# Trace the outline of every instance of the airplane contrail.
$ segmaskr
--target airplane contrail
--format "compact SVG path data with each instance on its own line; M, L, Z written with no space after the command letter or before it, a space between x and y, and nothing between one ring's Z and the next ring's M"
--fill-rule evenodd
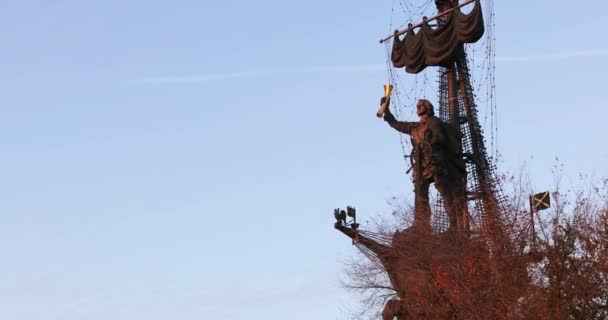
M537 55L519 56L514 56L496 57L496 62L518 62L539 61L554 60L570 58L585 57L589 57L604 56L608 55L608 50L590 50L586 51L582 51L558 52Z
M149 84L182 84L201 83L228 79L252 77L269 76L280 74L313 73L351 73L374 72L382 71L386 70L386 65L382 64L360 64L358 65L313 66L307 67L296 67L288 69L280 69L261 71L233 72L225 73L216 73L192 75L175 75L148 77L143 79L143 82ZM592 50L569 51L557 52L534 55L518 56L498 56L495 60L500 63L510 63L557 60L573 58L608 56L608 49Z

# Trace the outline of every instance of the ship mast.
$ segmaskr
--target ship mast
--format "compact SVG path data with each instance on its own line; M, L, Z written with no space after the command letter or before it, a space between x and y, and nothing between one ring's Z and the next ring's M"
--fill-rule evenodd
M496 179L495 170L485 148L485 141L478 117L478 113L464 44L473 43L480 39L484 32L483 17L479 0L468 0L459 4L457 0L435 0L438 12L435 16L428 18L424 17L421 22L414 25L410 24L407 28L382 39L381 43L393 38L391 57L393 68L404 68L407 73L418 74L428 67L440 67L439 96L439 118L458 130L461 138L462 155L466 164L466 192L468 205L463 216L466 231L472 228L475 233L486 232L496 233L497 229L493 227L500 218L500 211L504 209L504 200ZM434 206L434 215L445 215L445 211L440 204ZM468 14L464 14L460 8L472 4L476 7ZM428 24L432 21L438 21L435 30ZM447 226L434 226L440 231ZM404 35L403 40L398 37Z
M480 270L493 283L502 279L493 277L492 268L485 270L491 262L491 257L511 256L512 243L504 238L510 231L503 229L501 221L506 208L493 166L486 150L485 141L479 120L465 45L477 42L484 35L485 27L480 0L468 0L459 5L459 0L435 0L438 13L391 35L382 39L381 43L391 40L389 76L391 81L385 88L385 95L381 101L381 107L377 114L396 130L410 136L413 148L410 155L415 190L414 223L387 235L359 229L354 208L334 209L335 228L352 239L352 243L366 255L373 264L384 271L389 284L380 287L391 291L395 296L386 302L382 314L383 319L407 319L430 318L429 309L420 307L430 304L434 307L449 306L441 311L432 308L433 315L442 314L444 318L461 318L462 310L455 307L447 296L453 288L447 279L470 272L454 272L454 267L466 266L467 270ZM409 74L419 74L428 67L439 68L439 106L437 116L430 101L421 98L416 106L420 122L398 121L390 110L391 91L397 87L393 70L402 68ZM432 182L436 186L438 199L432 210L429 206L429 186ZM466 15L461 8L474 3L473 9ZM427 223L429 210L433 216L433 223ZM446 282L449 288L441 289ZM437 22L431 27L430 21ZM410 91L417 95L416 89Z

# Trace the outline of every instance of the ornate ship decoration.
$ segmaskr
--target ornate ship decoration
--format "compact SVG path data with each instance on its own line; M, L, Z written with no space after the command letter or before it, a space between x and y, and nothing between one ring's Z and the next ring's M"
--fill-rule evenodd
M443 247L471 239L480 239L489 252L509 249L492 247L492 243L498 238L507 236L502 224L503 214L507 209L505 200L496 177L495 168L489 155L480 122L466 46L478 42L493 24L484 22L484 16L480 0L468 0L462 3L457 0L435 0L437 14L430 18L424 17L419 24L409 24L401 31L395 30L393 34L379 41L388 44L387 52L390 57L389 76L390 84L385 85L385 93L376 116L381 117L392 127L411 138L412 152L407 156L410 161L415 193L414 224L391 235L371 232L359 229L354 208L348 207L348 212L336 209L334 213L336 219L335 228L352 239L353 243L373 262L384 270L398 298L388 301L383 315L384 319L408 319L405 302L409 293L407 288L412 276L412 269L403 265L416 263L416 246L426 241L427 247ZM434 107L430 101L421 98L416 104L416 112L420 117L420 121L413 122L399 121L391 112L399 102L398 96L394 97L397 87L398 69L404 69L406 74L417 75L429 68L437 68L439 73L438 107L436 115ZM434 185L438 192L434 204L429 198L429 185ZM488 1L490 15L493 16L492 2ZM490 52L491 69L493 73L493 52ZM470 10L467 14L462 10L465 6ZM493 42L488 48L493 51ZM494 90L492 81L490 90Z

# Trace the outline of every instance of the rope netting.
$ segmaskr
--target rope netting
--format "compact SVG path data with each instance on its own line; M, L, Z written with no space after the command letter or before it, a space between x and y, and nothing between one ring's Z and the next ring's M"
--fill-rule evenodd
M460 126L463 136L463 152L476 155L477 161L467 163L467 190L473 194L490 193L497 199L493 200L497 205L504 204L502 193L495 180L494 162L498 155L498 116L496 102L495 69L495 58L494 5L493 0L484 0L481 5L484 11L485 29L484 37L480 41L465 46L465 57L461 64L464 71L458 81L465 81L466 92L458 92L458 108L461 116L466 116L469 122ZM407 74L401 69L394 69L391 61L392 41L385 41L387 74L388 82L394 86L391 107L398 119L410 121L416 120L415 107L418 99L428 99L438 108L440 118L445 121L449 118L447 104L448 95L445 68L428 68L417 74ZM388 34L397 29L401 30L410 23L414 24L437 13L437 9L433 0L393 0ZM469 212L471 216L471 228L481 227L487 215L488 205L483 203L485 198L481 196L479 200L469 201ZM435 193L432 197L436 199L433 206L432 225L440 233L448 228L448 221L440 195ZM407 169L411 165L409 157L412 148L409 135L400 135L400 142ZM470 108L464 111L463 94L468 95ZM472 6L466 6L460 9L466 13L471 10ZM487 149L482 127L489 138Z

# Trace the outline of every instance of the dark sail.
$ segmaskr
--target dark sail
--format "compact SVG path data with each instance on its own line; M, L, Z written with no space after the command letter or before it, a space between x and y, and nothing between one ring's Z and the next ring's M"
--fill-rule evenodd
M484 24L482 11L480 1L477 0L472 11L468 14L464 14L458 9L446 15L438 27L434 29L426 22L422 24L421 29L416 33L411 29L401 41L398 37L394 37L394 41L391 58L394 67L399 68L405 67L407 73L419 73L428 66L444 66L451 62L453 62L457 52L462 49L463 43L473 43L479 40L484 34Z

